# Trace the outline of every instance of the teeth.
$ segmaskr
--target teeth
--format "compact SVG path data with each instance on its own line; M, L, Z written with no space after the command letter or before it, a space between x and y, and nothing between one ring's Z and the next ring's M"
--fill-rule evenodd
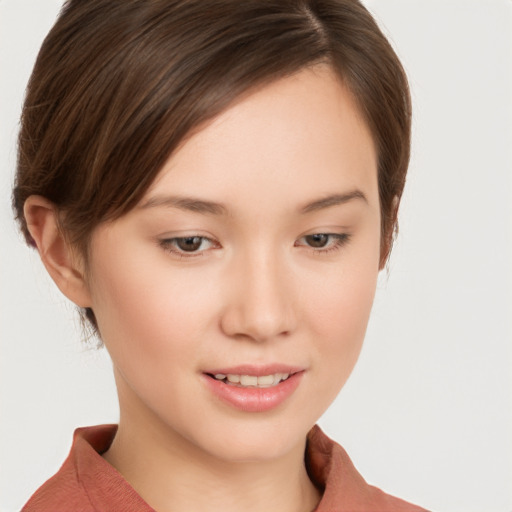
M277 373L275 374L260 376L243 375L231 374L215 374L215 379L223 381L226 381L231 384L238 384L244 387L260 387L265 388L274 386L285 380L289 377L289 373Z
M261 376L257 377L257 382L258 386L270 386L274 384L275 380L275 376L271 375L266 375L268 376Z
M240 384L243 386L257 386L258 382L258 377L255 376L243 375L241 376L240 377Z

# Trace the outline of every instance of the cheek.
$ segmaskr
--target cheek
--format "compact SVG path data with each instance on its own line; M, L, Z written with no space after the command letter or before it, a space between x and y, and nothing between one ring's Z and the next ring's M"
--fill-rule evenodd
M344 359L356 359L362 344L366 330L374 296L376 281L371 275L364 281L360 278L356 280L351 276L347 276L333 283L330 290L317 299L319 307L314 310L316 319L315 324L319 340L322 340L322 351L333 353Z
M310 322L314 329L316 356L322 367L322 385L330 389L332 399L337 394L348 378L356 363L363 343L374 298L378 274L378 250L373 245L366 250L354 255L339 272L333 273L325 286L317 289L315 296L311 297Z
M318 320L317 325L319 329L323 328L347 340L361 338L356 334L365 332L375 293L379 269L379 235L371 236L373 232L377 232L376 228L348 249L341 259L339 265L335 268L330 269L320 286L315 286L315 295L311 300L314 314Z
M155 257L154 252L130 250L130 258L122 258L122 251L110 250L108 257L98 256L94 271L96 285L92 287L94 309L102 338L116 363L129 357L137 361L147 360L162 361L170 354L173 360L186 360L193 348L192 340L202 339L199 335L211 323L214 309L214 296L205 284L209 283L199 271L176 271L166 260L166 255Z

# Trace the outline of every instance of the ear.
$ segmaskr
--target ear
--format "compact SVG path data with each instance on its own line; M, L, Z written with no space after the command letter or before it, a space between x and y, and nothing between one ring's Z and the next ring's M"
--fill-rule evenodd
M80 307L91 307L91 299L85 276L83 261L73 249L65 238L59 226L57 209L53 203L41 196L31 195L24 204L24 213L29 231L36 244L41 259L46 269L62 293Z
M396 230L397 223L398 211L400 201L398 196L394 196L392 201L391 212L391 223L390 228L387 233L383 234L384 239L381 245L381 252L379 266L379 271L384 269L390 255L391 250L393 243L393 238L395 234Z

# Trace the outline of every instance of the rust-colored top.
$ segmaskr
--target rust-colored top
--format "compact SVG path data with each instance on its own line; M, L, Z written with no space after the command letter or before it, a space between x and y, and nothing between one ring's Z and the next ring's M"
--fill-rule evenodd
M103 459L100 454L108 450L117 430L116 424L76 429L70 454L59 471L36 491L21 512L155 512L136 492L115 468ZM420 508L386 494L379 489L367 484L355 468L343 448L326 436L316 425L308 435L306 463L311 478L324 495L314 512L426 512Z

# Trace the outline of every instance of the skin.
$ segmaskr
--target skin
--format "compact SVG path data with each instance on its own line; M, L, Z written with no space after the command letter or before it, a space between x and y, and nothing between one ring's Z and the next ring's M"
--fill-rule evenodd
M53 205L37 195L28 199L25 210L30 229L45 265L61 290L79 306L93 307L103 340L112 358L121 410L119 432L105 457L157 511L232 510L257 511L261 510L310 511L321 497L307 476L303 461L306 434L337 395L351 373L361 349L375 291L380 259L380 216L377 177L377 159L372 138L348 91L327 67L320 66L270 84L236 103L189 139L170 157L139 206L115 221L101 224L93 233L87 273L80 257L67 245L56 225ZM217 399L205 384L205 370L249 364L283 363L305 370L296 391L277 408L264 412L244 412ZM185 197L223 204L224 212L198 211L174 204L170 197ZM184 252L177 237L202 237L196 252ZM312 247L313 234L335 234L321 238L326 247ZM317 202L335 194L345 198L324 205Z

